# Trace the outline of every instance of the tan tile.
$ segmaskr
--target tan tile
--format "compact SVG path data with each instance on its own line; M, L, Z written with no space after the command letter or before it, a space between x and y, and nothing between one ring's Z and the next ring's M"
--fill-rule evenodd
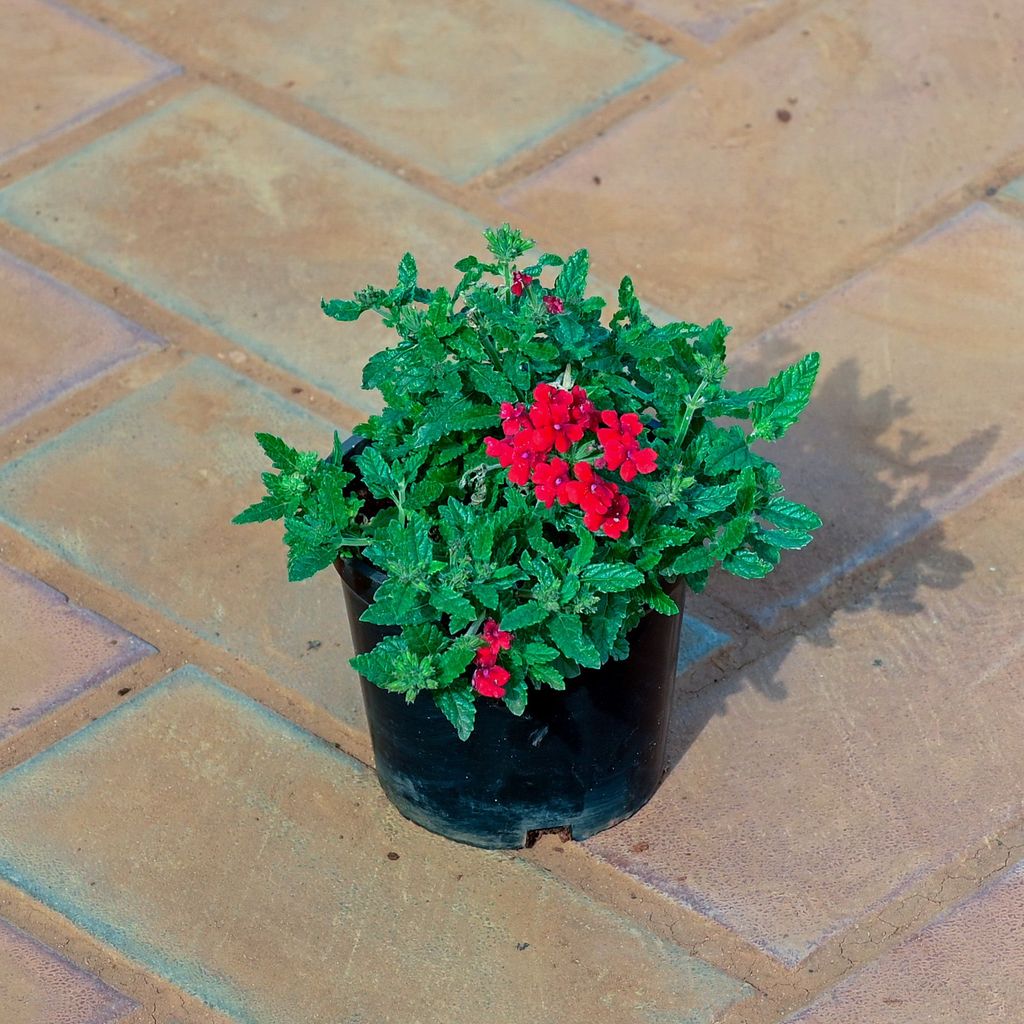
M0 124L0 160L96 115L176 70L170 63L62 5L46 0L6 0L0 26L0 88L5 98Z
M0 251L0 309L4 310L0 328L0 362L3 366L4 386L0 393L0 427L5 427L48 402L99 375L120 362L154 348L160 342L149 333L38 270Z
M52 950L42 945L20 930L0 919L0 990L4 1024L110 1024L123 1019L137 1004L111 989L95 977L84 972Z
M747 337L785 314L781 303L818 290L881 243L987 167L1024 146L1024 112L1011 41L1024 34L1024 5L1003 5L998 13L985 5L935 0L924 18L917 0L832 0L708 70L666 101L625 121L607 135L509 191L502 199L514 218L563 246L591 246L598 271L608 277L633 274L640 295L679 315L704 322L720 315Z
M0 516L45 546L138 601L155 608L225 650L261 665L282 684L298 691L346 721L361 727L363 716L357 679L347 665L350 649L341 588L334 571L302 584L287 583L280 524L239 527L229 520L260 495L259 473L270 467L252 436L256 430L276 431L298 447L327 453L332 442L332 425L207 359L199 359L84 421L0 471Z
M1024 653L1019 610L1024 602L1024 552L1018 524L1024 477L1019 477L947 524L946 532L867 598L712 687L680 700L670 734L676 765L654 800L631 820L587 842L592 852L734 930L785 963L795 964L823 943L1018 819L1024 811L1024 712L1020 698Z
M671 60L662 50L572 5L548 0L520 0L516 4L471 0L440 4L422 0L379 0L370 6L357 0L321 0L295 8L265 0L229 0L212 6L197 0L183 0L170 8L157 0L109 0L126 19L170 33L205 58L242 73L352 127L377 144L433 172L462 181L544 137L654 73Z
M841 983L806 1010L788 1019L790 1024L922 1024L997 1024L1024 1019L1024 950L1019 939L1024 932L1024 863L1011 871L878 960Z
M633 0L633 5L666 23L691 34L703 42L710 44L716 42L749 18L777 7L780 0Z
M12 735L60 704L101 683L126 666L154 652L155 648L94 613L71 604L64 595L35 579L0 564L0 665L0 739Z
M785 606L796 605L867 560L882 555L1006 475L1024 469L1024 444L1017 424L1024 422L1024 349L1016 342L1024 324L1019 296L1024 293L1024 223L978 204L739 352L732 384L737 387L758 383L803 352L817 348L822 354L821 380L805 418L780 442L760 449L781 466L788 493L818 510L826 523L807 550L785 553L780 567L764 581L752 583L721 575L708 588L715 596L767 623Z
M457 281L452 264L464 255L482 249L481 226L460 212L340 150L214 88L201 88L0 193L0 215L125 281L167 307L192 318L361 407L375 409L375 399L361 390L361 370L368 356L394 339L369 315L354 325L327 320L319 308L321 295L347 297L368 283L391 287L401 255L408 248L420 259L425 284Z
M249 700L188 668L0 779L0 872L146 967L214 1007L252 1024L326 1024L341 1021L447 1021L473 1024L492 1018L522 1024L552 1016L570 1022L709 1022L748 988L597 905L536 867L505 855L458 846L405 822L387 804L372 773Z

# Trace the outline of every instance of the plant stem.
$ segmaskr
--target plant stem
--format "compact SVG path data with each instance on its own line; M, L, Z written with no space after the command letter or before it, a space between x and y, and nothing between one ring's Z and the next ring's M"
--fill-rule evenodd
M676 435L674 443L674 447L678 448L685 436L691 424L694 414L701 404L700 399L708 383L705 378L691 397L687 399L686 406L686 413L682 424Z

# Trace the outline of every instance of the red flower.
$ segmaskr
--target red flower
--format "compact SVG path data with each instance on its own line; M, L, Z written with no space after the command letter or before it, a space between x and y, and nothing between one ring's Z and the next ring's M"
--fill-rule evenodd
M508 441L493 437L487 437L485 440L485 447L487 455L498 460L502 467L507 467L511 464L514 457L514 451L513 444Z
M644 428L638 416L632 413L620 416L610 409L600 413L600 419L605 425L596 431L604 450L603 464L610 470L620 470L623 481L629 482L639 473L645 474L655 471L657 454L652 448L640 448L637 438Z
M501 630L497 621L492 618L484 622L482 629L482 636L495 651L506 650L510 650L513 637L511 632Z
M513 451L509 467L509 481L524 487L529 480L534 466L543 459L542 451L538 450L536 439L536 431L527 429L522 431L515 437L512 445Z
M521 296L525 290L535 279L530 275L522 273L518 271L513 271L513 282L510 289L512 294L516 296Z
M585 513L596 513L603 516L612 505L618 490L615 484L605 480L596 474L592 465L586 462L579 462L572 468L576 481L568 486L568 494L571 501L581 507Z
M563 453L567 452L572 444L582 439L584 432L583 425L573 420L571 415L572 397L568 391L558 389L548 384L539 384L534 392L535 400L529 411L529 418L534 428L534 444L537 451L548 453L554 448Z
M586 430L591 430L596 428L598 420L597 411L594 403L590 401L584 388L577 385L573 387L571 394L572 402L570 414L574 422L578 423Z
M553 295L544 295L542 300L550 314L559 314L564 312L564 303L562 299Z
M628 515L630 510L630 505L628 499L624 494L618 493L615 497L614 501L600 524L600 529L613 540L619 538L629 527ZM596 529L592 526L586 524L590 530Z
M526 408L523 403L512 404L504 401L500 406L503 433L507 436L515 435L522 429L529 424Z
M477 668L472 677L472 684L475 690L483 696L501 698L505 696L505 688L510 678L509 670L497 665L487 667Z
M569 473L570 468L568 463L555 457L549 462L540 462L534 467L532 478L537 499L550 509L557 499L562 506L569 504L571 500L569 493L572 483Z

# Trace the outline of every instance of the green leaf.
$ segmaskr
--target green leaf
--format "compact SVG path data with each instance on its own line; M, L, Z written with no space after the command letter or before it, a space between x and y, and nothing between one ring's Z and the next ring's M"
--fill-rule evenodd
M809 400L820 365L820 354L813 351L771 379L767 385L765 398L754 403L751 408L751 416L753 424L753 436L769 440L778 440L798 420Z
M383 638L370 652L359 654L350 659L350 663L355 670L372 684L384 688L391 678L392 668L397 658L408 653L408 645L404 638L396 636Z
M407 252L403 255L398 267L397 278L399 287L410 290L416 288L417 278L417 267L416 262L411 253Z
M556 660L559 656L559 652L555 649L545 644L537 642L532 642L524 645L523 650L523 656L526 664L529 666L548 664Z
M714 554L717 559L722 559L742 544L750 527L750 520L749 515L740 515L729 521L722 529L718 535L714 545Z
M266 495L258 502L251 505L234 517L231 522L235 524L242 524L280 519L293 511L293 502L273 495Z
M738 494L739 482L733 481L727 484L703 486L696 485L685 493L684 498L687 507L694 518L703 518L724 510L734 503Z
M257 432L254 436L274 466L283 473L293 473L299 470L303 454L315 454L313 453L301 453L287 444L280 438L269 433Z
M437 655L438 677L442 686L448 686L464 674L474 658L479 647L478 637L460 637L441 653Z
M581 249L573 253L565 263L554 285L554 294L568 302L581 302L584 296L589 269L589 254L587 250Z
M656 612L663 615L670 616L678 614L679 609L674 600L658 586L648 583L643 590L643 597L646 603Z
M565 677L551 664L538 664L527 666L527 675L536 682L543 684L560 691L565 690Z
M434 698L436 705L455 728L460 740L466 741L472 733L475 719L475 701L474 692L469 684L435 691Z
M596 546L594 534L584 528L578 531L579 543L573 550L571 556L571 566L574 571L579 571L589 564L594 554Z
M360 472L362 480L373 496L380 499L395 498L398 487L391 467L383 458L377 448L369 444L354 460Z
M602 665L599 653L593 643L583 635L581 620L577 617L565 614L559 614L552 621L549 627L552 639L561 652L584 667L597 669Z
M525 238L518 229L512 229L507 223L498 229L485 229L484 234L488 249L499 260L508 263L513 262L534 246L534 241Z
M468 626L477 616L476 610L471 602L463 596L448 588L442 588L433 592L430 599L432 604L441 612L449 616L452 631L458 631Z
M525 677L510 680L506 690L504 700L506 706L512 714L518 717L524 713L528 702L528 689L526 684Z
M736 425L727 430L707 427L697 443L706 472L712 476L727 474L757 463L757 455L749 450L749 443L742 429Z
M322 298L321 307L325 315L340 321L355 321L365 310L363 304L357 301L333 299L329 301Z
M772 571L775 565L747 549L740 549L728 556L722 563L723 569L736 576L749 579L762 578Z
M644 574L633 566L628 564L596 563L588 566L581 571L581 579L598 592L610 593L630 590L640 585L644 580Z
M716 556L711 548L701 546L685 552L676 559L669 568L668 573L673 576L687 575L708 569L716 563Z
M538 624L546 619L549 613L542 605L535 601L529 601L514 608L503 615L500 625L503 630L515 630Z
M809 531L819 528L822 524L820 517L806 506L780 497L774 497L759 514L762 518L781 528Z

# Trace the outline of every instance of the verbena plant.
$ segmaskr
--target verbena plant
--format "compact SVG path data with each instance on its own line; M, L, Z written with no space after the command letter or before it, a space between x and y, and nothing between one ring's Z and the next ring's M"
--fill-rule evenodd
M813 511L783 497L778 469L750 447L756 440L776 441L796 422L810 396L820 362L817 352L805 356L760 387L735 392L724 388L727 333L723 322L654 324L642 310L628 276L618 286L618 310L603 324L603 298L586 295L588 252L523 260L533 243L508 226L485 232L490 259L467 257L454 266L462 274L453 291L421 287L412 255L402 257L393 289L364 288L351 300L322 301L327 316L350 322L372 309L400 339L371 358L363 371L363 387L381 392L385 408L354 429L369 442L361 453L346 460L338 436L328 457L296 450L274 435L255 435L277 471L262 474L268 494L234 518L238 524L283 518L290 580L301 580L343 558L360 555L386 576L362 619L399 630L350 663L371 682L412 700L426 690L463 739L472 731L477 698L502 699L513 714L523 714L532 687L564 688L567 679L629 654L629 633L647 613L675 614L679 609L665 590L681 578L691 590L702 591L713 565L744 578L764 577L778 564L782 550L806 546L821 521ZM542 282L548 268L558 268L551 287Z

